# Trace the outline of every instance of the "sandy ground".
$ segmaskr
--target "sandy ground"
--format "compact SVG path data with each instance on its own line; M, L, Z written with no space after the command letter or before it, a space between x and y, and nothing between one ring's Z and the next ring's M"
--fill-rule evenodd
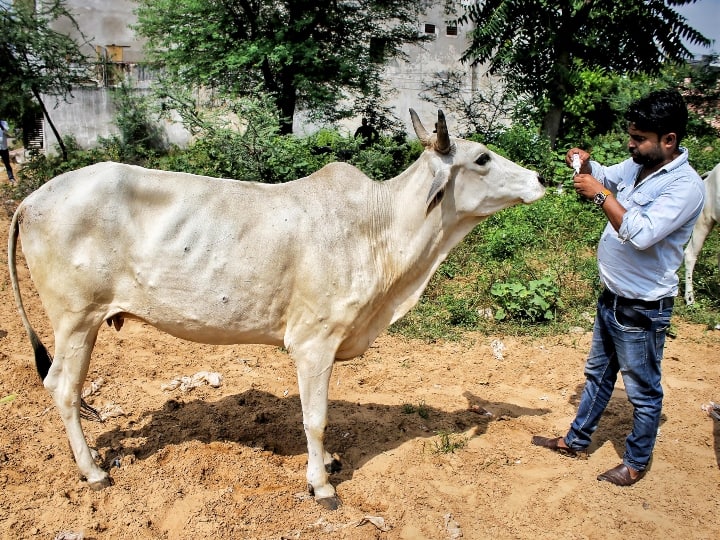
M120 332L105 326L99 336L87 382L100 387L87 400L100 411L115 412L103 423L83 422L87 437L115 482L113 487L94 493L79 479L57 411L35 373L30 345L14 306L4 252L0 263L0 539L52 538L70 532L97 539L292 539L296 538L401 539L571 539L720 538L720 424L703 413L701 405L720 400L720 332L676 321L678 337L668 342L664 363L665 411L652 466L645 479L627 489L596 481L596 475L620 462L631 413L621 383L617 388L586 461L572 460L529 445L532 434L563 434L573 416L583 381L582 368L589 345L589 332L535 340L468 333L460 342L423 343L383 334L363 357L336 364L331 381L327 448L340 456L344 469L331 477L344 504L337 512L323 509L307 495L305 473L307 456L294 368L284 351L268 346L206 346L177 340L140 323L128 321ZM43 341L52 348L52 334L25 267L21 265L21 282L27 310ZM170 380L205 370L222 374L221 387L201 386L188 391L162 389ZM0 238L5 238L9 220L2 211ZM502 359L494 353L493 339L503 342ZM488 414L469 411L475 405Z

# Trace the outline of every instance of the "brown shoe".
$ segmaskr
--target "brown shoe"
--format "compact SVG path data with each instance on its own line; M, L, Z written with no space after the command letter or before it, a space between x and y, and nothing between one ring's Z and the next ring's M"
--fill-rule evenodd
M597 478L598 481L607 481L618 486L628 486L632 485L641 479L644 475L646 471L636 471L621 463L621 464L601 474ZM635 477L631 476L633 472L637 475Z
M546 448L565 456L581 459L587 459L587 450L577 450L564 446L560 446L560 441L564 440L562 437L550 438L536 435L532 437L531 443L534 445Z

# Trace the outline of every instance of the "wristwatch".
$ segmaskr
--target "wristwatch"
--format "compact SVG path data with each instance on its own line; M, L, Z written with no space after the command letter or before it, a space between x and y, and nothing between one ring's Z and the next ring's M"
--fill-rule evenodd
M602 207L605 202L607 198L611 193L608 189L604 189L603 190L595 195L592 200L594 204L600 207Z

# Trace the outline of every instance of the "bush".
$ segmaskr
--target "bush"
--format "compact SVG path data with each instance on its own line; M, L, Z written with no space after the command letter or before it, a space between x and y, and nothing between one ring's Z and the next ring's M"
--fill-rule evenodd
M481 141L500 154L519 164L537 171L543 178L553 178L555 171L555 156L552 151L549 139L539 134L539 130L535 126L516 123L509 128L499 133L497 137L488 141Z
M549 277L537 280L532 280L525 284L520 282L498 283L493 284L490 292L500 306L496 312L495 319L500 321L510 318L533 323L555 320L556 310L563 305L559 298L559 288Z
M43 154L35 152L30 155L30 159L19 169L16 184L5 186L5 190L14 200L21 200L53 178L63 173L74 170L103 161L119 161L119 142L117 138L101 139L97 147L84 151L73 137L65 137L63 141L67 151L67 160L63 160L58 148L55 152Z
M688 148L689 154L689 161L700 175L711 170L720 163L720 138L709 136L703 137L689 136L682 140L682 145Z
M115 122L119 130L119 148L121 153L119 161L128 162L138 162L156 152L162 151L165 145L162 132L158 124L152 117L148 100L142 97L127 81L123 81L119 87L113 90L113 100L117 110Z

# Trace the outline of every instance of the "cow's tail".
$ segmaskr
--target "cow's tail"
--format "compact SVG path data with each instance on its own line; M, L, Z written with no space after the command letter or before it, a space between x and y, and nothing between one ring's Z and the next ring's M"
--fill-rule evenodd
M34 351L36 368L41 379L43 382L50 368L52 362L52 358L47 349L42 343L29 322L23 303L18 282L16 260L17 242L19 235L19 221L21 213L20 207L13 216L9 231L8 248L8 264L10 277L17 308L27 333L29 337Z

